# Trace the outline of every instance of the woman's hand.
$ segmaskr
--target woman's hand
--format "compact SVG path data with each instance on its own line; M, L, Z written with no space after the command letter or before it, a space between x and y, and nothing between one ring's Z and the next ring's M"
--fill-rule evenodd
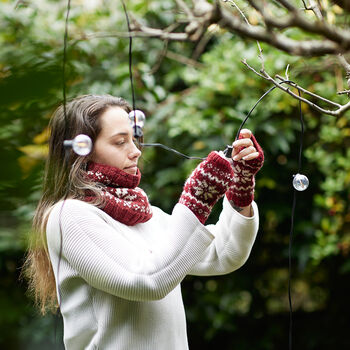
M224 195L232 184L234 174L233 173L233 168L229 160L215 151L214 151L209 154L207 158L200 163L192 173L185 183L184 189L179 200L180 203L188 207L197 217L202 224L204 224L210 213L212 208L218 200L220 198Z
M264 152L249 129L244 129L240 132L239 139L233 142L232 161L232 165L234 173L233 184L226 193L228 199L236 210L240 211L243 215L250 216L250 205L254 198L255 178L255 174L259 171L263 164L264 160Z
M256 158L260 155L258 151L255 147L253 142L251 139L252 132L248 129L242 129L239 136L239 139L232 143L233 150L232 153L232 158L234 161L238 161L242 159L248 161Z

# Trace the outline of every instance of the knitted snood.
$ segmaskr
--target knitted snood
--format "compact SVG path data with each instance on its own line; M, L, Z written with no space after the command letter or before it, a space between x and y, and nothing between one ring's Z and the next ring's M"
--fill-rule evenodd
M232 183L233 175L233 171L230 163L216 152L214 151L209 154L207 158L198 165L187 180L178 203L181 203L188 207L197 217L202 224L204 224L208 217L214 205L226 192Z
M86 177L94 182L104 185L101 193L104 198L104 204L102 208L100 208L116 220L124 224L131 226L148 221L152 216L152 211L147 196L143 190L137 187L139 184L141 177L140 171L138 170L136 175L129 174L120 169L110 166L92 162L88 162ZM86 191L86 197L83 199L88 202L92 201L94 198L92 191Z
M254 198L255 180L255 176L262 166L264 161L264 154L262 149L258 143L253 135L251 135L251 139L259 155L257 158L250 160L245 160L233 161L233 169L234 173L233 182L229 189L226 193L227 199L232 202L235 206L242 207L248 206L252 202Z

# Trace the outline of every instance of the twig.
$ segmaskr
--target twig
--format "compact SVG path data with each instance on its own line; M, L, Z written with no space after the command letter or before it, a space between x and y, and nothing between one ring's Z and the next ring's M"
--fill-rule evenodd
M202 68L204 65L199 62L187 57L168 50L166 53L166 57L187 65L192 66L199 68Z
M192 12L187 5L183 0L176 0L177 5L185 12L188 18L192 20L194 17L193 13Z
M187 41L189 38L187 33L170 33L166 32L161 29L156 29L143 26L140 30L137 30L129 32L97 32L89 34L85 34L74 40L77 41L88 40L98 38L118 37L125 38L132 37L159 38L164 40L179 41Z
M168 47L169 40L165 40L164 43L163 48L159 56L158 57L157 61L155 64L148 73L150 75L152 75L157 72L160 67L163 60L166 55Z
M212 25L216 27L214 29L209 31L202 36L202 37L199 41L192 55L192 59L197 60L205 49L205 48L211 39L215 34L217 32L220 25L221 24L217 25Z
M315 2L314 0L309 0L309 6L306 5L305 0L302 0L304 7L305 10L308 10L313 12L318 19L318 20L323 21L324 18L323 17L321 11L318 6Z
M341 91L337 92L338 95L342 95L345 94L349 96L350 96L350 90L343 90L345 91Z
M289 84L302 92L306 94L316 98L325 102L336 107L340 108L343 105L334 102L323 97L303 88L299 85L293 82L290 82ZM286 82L286 80L284 78L277 74L276 77L278 79L282 81L282 82Z
M348 85L350 88L350 65L342 54L339 54L338 57L340 63L344 69L346 74L345 76L347 80Z
M350 102L344 105L338 104L323 97L313 93L301 87L295 83L288 81L281 77L277 76L282 82L278 82L269 75L266 71L262 71L259 73L253 68L245 62L243 62L246 66L256 74L268 81L272 83L278 88L292 96L294 98L300 101L305 103L314 109L321 113L333 116L339 116L346 112L346 111L350 109ZM332 105L332 106L339 107L335 110L331 110L323 108L307 99L303 97L296 94L287 87L284 86L280 83L284 83L296 88L305 93L309 95Z
M224 1L230 3L232 7L236 8L236 9L240 14L248 26L251 26L250 22L248 20L243 12L233 0L226 0L228 1ZM261 45L260 44L258 40L256 41L258 48L259 52L259 56L258 56L262 63L262 64L264 68L264 62Z
M266 77L258 72L252 67L247 63L246 59L244 59L240 61L245 65L257 75L264 79L266 79Z

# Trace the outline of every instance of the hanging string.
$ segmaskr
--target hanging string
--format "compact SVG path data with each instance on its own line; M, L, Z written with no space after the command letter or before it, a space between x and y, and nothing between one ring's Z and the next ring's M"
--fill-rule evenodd
M67 53L68 29L69 18L71 5L71 0L68 0L67 5L67 9L65 22L64 41L62 71L62 77L63 97L63 109L65 121L65 140L67 137L67 129L68 121L67 123L66 97L66 73Z
M133 69L132 62L132 38L130 24L129 16L127 11L126 6L123 0L121 0L126 19L129 36L129 47L128 51L129 65L129 75L131 88L132 96L132 106L134 113L134 133L136 136L137 132L137 122L136 111L135 94L133 80L133 76L132 67Z
M129 37L129 50L128 54L129 62L129 75L131 87L132 97L132 106L134 111L136 110L135 99L135 94L133 81L132 62L132 38L130 24L129 16L127 11L126 6L123 0L121 0L126 19Z
M293 238L294 224L296 203L297 197L297 193L298 191L294 188L293 194L293 198L291 216L291 222L289 238L288 264L288 291L289 313L289 350L292 350L293 322L293 312L291 292L292 267L292 258L291 258ZM304 123L301 105L301 101L299 101L299 111L301 130L300 134L298 166L298 173L301 171L302 163L303 139L304 137ZM300 90L298 90L299 97L301 95Z
M240 133L243 127L249 118L251 114L259 103L260 103L262 99L266 96L273 90L277 87L275 86L273 86L261 96L248 113L247 115L241 124L238 130L236 135L235 140L238 140Z

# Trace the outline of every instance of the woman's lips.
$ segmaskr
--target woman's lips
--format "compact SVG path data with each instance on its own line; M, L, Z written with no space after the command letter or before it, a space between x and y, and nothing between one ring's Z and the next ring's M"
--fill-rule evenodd
M137 165L132 165L134 166L131 166L124 168L124 171L128 171L135 172L136 174L137 169Z
M130 169L137 168L137 165L132 165L130 166L123 169Z

